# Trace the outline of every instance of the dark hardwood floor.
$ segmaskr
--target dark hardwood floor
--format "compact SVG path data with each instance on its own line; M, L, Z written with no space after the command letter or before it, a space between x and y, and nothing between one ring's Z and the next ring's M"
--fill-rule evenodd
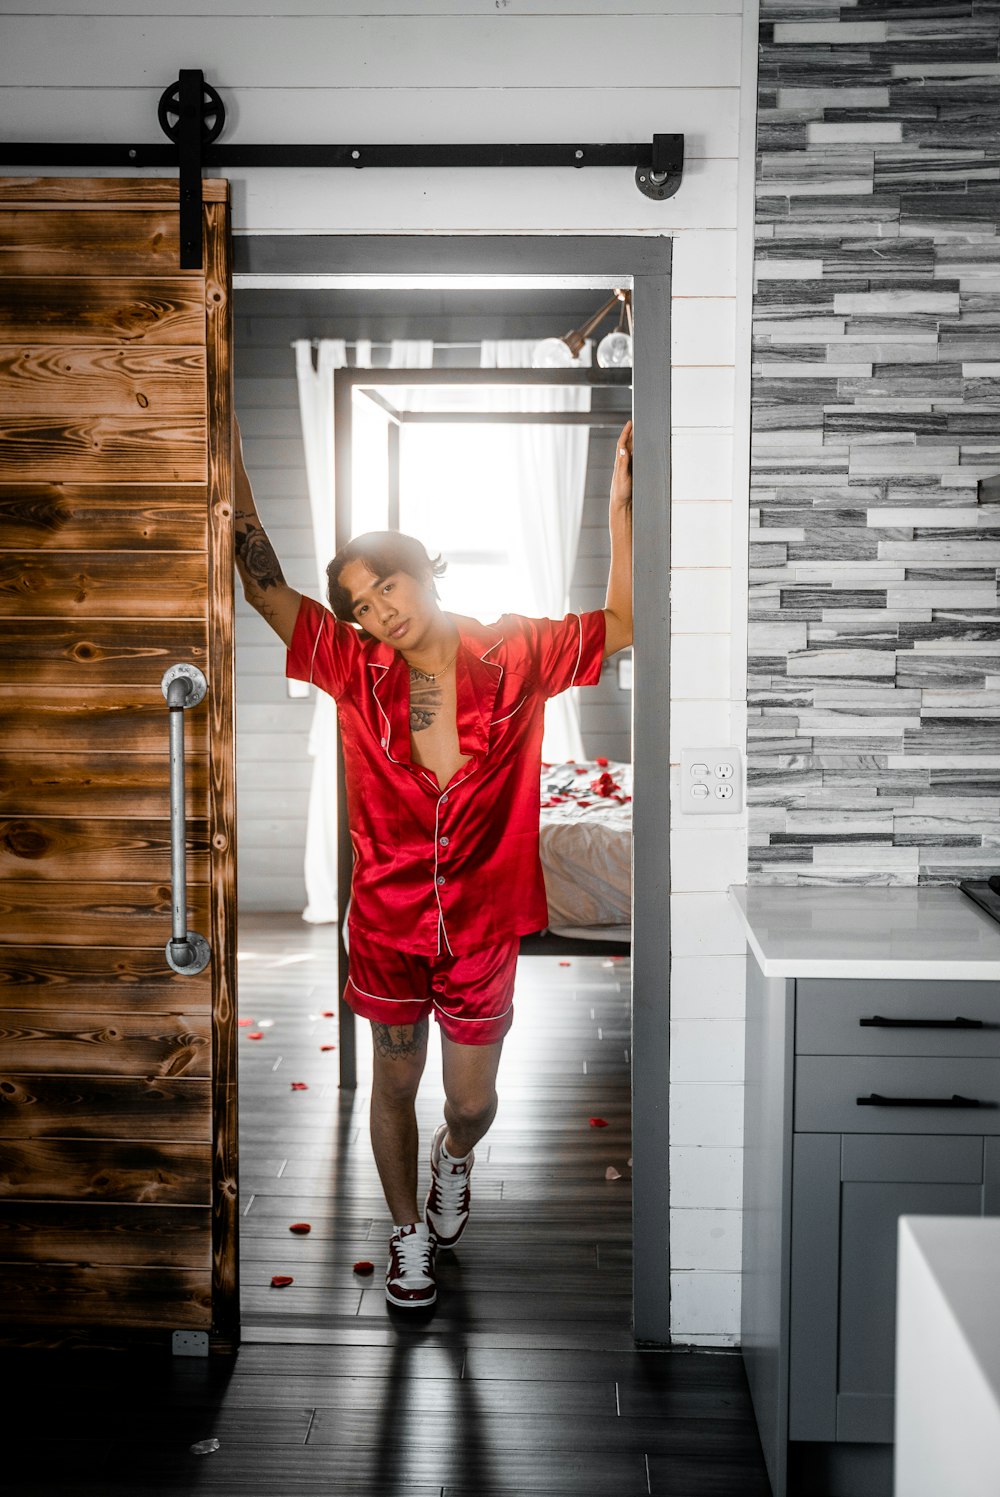
M559 1494L575 1497L767 1497L769 1490L738 1353L637 1349L632 1341L628 963L598 957L522 958L514 1023L500 1068L498 1119L476 1153L472 1220L458 1251L439 1257L439 1302L431 1314L387 1310L383 1289L389 1223L367 1136L370 1072L368 1026L359 1022L360 1077L355 1095L338 1090L336 1037L333 932L289 918L244 916L241 923L241 1015L256 1021L240 1030L243 1345L235 1358L188 1359L76 1351L8 1354L3 1489L27 1497L114 1493L356 1494L360 1497L481 1497ZM426 1152L442 1103L438 1033L433 1022L430 1057L419 1104L422 1190L428 1178ZM370 1278L354 1273L356 1260L376 1265ZM193 1444L218 1440L218 1449L196 1455ZM275 1274L291 1275L290 1287L271 1288ZM298 1221L311 1224L308 1235L288 1231Z

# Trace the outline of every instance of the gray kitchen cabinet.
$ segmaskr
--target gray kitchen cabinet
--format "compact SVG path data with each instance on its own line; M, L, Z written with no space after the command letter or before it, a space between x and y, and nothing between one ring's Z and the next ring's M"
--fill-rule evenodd
M743 1352L774 1497L892 1497L892 1463L897 1224L901 1214L1000 1215L1000 996L995 982L805 979L765 977L752 953L748 956L744 1179Z

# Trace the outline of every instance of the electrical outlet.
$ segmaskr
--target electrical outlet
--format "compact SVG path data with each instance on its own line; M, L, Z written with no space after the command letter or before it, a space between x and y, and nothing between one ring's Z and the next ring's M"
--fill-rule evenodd
M182 1357L209 1357L209 1339L208 1332L176 1330L172 1334L172 1355Z
M681 811L686 814L708 815L737 813L743 809L743 789L742 768L739 748L734 747L684 749L681 753Z

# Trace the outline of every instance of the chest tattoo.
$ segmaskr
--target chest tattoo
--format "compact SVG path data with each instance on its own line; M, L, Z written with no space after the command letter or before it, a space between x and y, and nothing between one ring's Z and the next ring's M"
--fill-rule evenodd
M410 708L409 715L411 732L419 732L432 726L441 708L443 697L443 690L437 683L411 668L410 673Z

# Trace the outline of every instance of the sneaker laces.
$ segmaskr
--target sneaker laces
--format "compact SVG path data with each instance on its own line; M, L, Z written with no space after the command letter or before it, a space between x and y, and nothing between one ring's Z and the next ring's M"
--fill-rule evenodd
M414 1231L397 1235L396 1242L401 1265L401 1273L418 1277L430 1278L434 1251L434 1244L429 1234Z
M437 1197L442 1208L457 1210L461 1207L463 1194L468 1183L469 1163L468 1158L457 1166L440 1153L437 1162L437 1167L434 1177Z

